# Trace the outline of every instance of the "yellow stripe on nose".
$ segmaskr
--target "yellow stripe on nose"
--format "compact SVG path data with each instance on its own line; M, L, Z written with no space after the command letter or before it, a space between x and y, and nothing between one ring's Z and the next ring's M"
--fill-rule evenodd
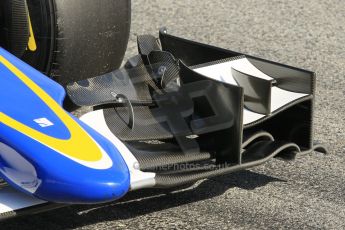
M37 47L37 46L33 30L31 20L29 13L28 12L28 17L29 29L29 33L28 48L31 51L36 51Z

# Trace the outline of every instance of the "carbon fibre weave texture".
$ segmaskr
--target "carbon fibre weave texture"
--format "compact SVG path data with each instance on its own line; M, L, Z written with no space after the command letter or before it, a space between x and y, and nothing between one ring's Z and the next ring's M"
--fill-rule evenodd
M145 55L150 55L148 54L152 51L158 50L161 50L161 48L158 42L157 38L151 35L139 35L137 38L138 50L140 54Z
M140 169L143 170L154 169L154 168L166 166L181 163L188 162L205 160L210 158L211 154L207 152L201 152L197 151L188 153L189 154L184 154L181 150L176 144L168 143L159 143L137 142L131 142L127 144L127 145L132 153L137 158L140 163Z
M278 155L288 149L294 149L295 152L300 152L298 146L292 143L284 142L265 141L261 141L254 144L242 153L248 159L241 164L230 164L226 163L222 164L211 163L205 162L205 164L195 168L192 167L190 171L188 163L180 167L185 169L178 172L170 172L158 173L156 176L156 187L170 187L185 184L206 178L210 178L241 170L261 164Z
M28 12L27 5L26 1L18 0L12 0L11 3L11 11L12 15L11 22L11 35L10 33L11 40L10 42L12 47L11 48L12 51L15 56L20 57L22 56L26 49L29 36L29 27Z
M67 86L67 92L70 98L76 105L83 106L95 106L103 104L114 103L115 96L119 94L123 94L133 103L148 104L152 104L152 92L161 94L162 90L159 82L163 79L175 79L178 77L179 71L177 64L173 63L162 62L147 66L142 65L137 67L128 69L123 68L104 75L72 83Z
M128 120L128 110L124 107L120 107L104 109L104 115L106 122L108 126L115 136L119 138L123 141L149 140L159 140L173 138L168 126L161 123L157 122L155 118L152 114L149 108L145 106L135 106L133 109L135 114L134 125L133 130L127 126Z
M104 75L73 83L67 86L67 92L74 103L80 106L93 106L109 102L114 101L114 95L123 94L131 101L145 103L151 103L152 101L148 87L154 84L147 73L146 67L142 66L130 70L120 69Z

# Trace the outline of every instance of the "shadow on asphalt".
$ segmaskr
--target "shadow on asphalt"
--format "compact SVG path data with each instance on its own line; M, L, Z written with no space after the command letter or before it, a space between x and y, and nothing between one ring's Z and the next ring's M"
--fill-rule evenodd
M148 189L131 192L119 201L108 204L98 205L76 205L58 209L45 213L20 217L8 220L1 223L1 228L6 229L28 229L49 228L67 229L79 227L106 221L113 221L133 218L150 213L159 211L212 198L221 195L230 189L236 187L247 190L252 190L259 187L264 186L272 182L286 182L286 181L273 177L245 170L246 171L237 172L211 179L205 180L195 185L191 185L168 190L164 189Z

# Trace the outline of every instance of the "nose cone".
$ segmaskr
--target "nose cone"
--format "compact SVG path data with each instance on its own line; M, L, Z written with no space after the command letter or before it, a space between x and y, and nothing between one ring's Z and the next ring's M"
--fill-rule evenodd
M60 203L91 204L112 201L121 198L130 189L130 176L128 168L118 149L109 141L86 125L82 124L84 128L92 137L97 143L102 150L103 159L93 164L80 162L75 161L60 155L55 155L55 159L51 157L49 161L50 166L40 164L38 173L42 182L34 195L41 199L53 202Z
M0 48L0 143L4 143L0 148L0 177L5 179L10 185L17 189L47 201L62 203L94 203L110 201L120 198L129 190L130 184L129 172L126 164L115 145L63 109L61 103L65 93L63 88L31 67Z
M118 167L116 168L109 169L100 173L95 172L88 175L80 173L72 175L69 179L63 178L59 179L58 176L48 176L51 178L43 181L39 188L34 194L41 199L57 203L84 204L89 204L106 202L116 200L125 195L129 189L130 185L130 179L128 169Z
M98 139L101 147L107 155L110 162L106 163L107 168L92 168L90 163L86 166L80 163L74 161L60 154L57 154L50 149L37 143L27 149L26 154L30 150L34 153L38 153L43 157L39 160L35 159L34 161L25 159L20 152L15 150L4 144L0 143L0 173L7 182L22 191L33 195L44 200L57 203L82 204L91 204L112 201L121 198L130 189L130 176L129 171L125 162L115 146L103 138Z
M80 146L75 148L72 156L64 154L25 135L17 135L8 146L13 146L17 143L26 143L20 147L16 149L9 147L1 151L2 161L0 158L0 172L3 178L7 180L13 186L40 199L56 203L83 204L89 204L112 201L120 198L130 189L130 176L128 168L122 156L116 146L92 129L79 121L77 121L88 134L91 137L86 139L78 139ZM100 157L95 159L85 159L83 154L87 154L91 155L94 149L82 148L86 141L93 141L100 152ZM8 136L15 136L17 130L8 129ZM25 164L19 163L18 159L22 159ZM64 145L60 148L64 151ZM81 155L80 158L73 157Z

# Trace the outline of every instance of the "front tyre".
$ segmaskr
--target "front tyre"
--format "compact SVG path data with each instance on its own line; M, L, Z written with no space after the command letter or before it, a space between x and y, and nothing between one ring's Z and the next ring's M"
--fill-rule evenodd
M28 26L29 36L27 48L21 53L11 47L19 47L13 45L14 40L7 36L3 36L4 33L0 34L0 44L16 55L32 66L50 76L65 87L67 83L100 75L112 71L120 66L127 46L130 28L131 7L130 0L19 0L1 0L0 8L1 12L12 12L13 9L19 9L16 3L25 4L28 12ZM4 13L0 15L0 25L3 31L19 30L13 27L11 21L17 21L12 19L10 15ZM24 31L20 41L27 39Z

